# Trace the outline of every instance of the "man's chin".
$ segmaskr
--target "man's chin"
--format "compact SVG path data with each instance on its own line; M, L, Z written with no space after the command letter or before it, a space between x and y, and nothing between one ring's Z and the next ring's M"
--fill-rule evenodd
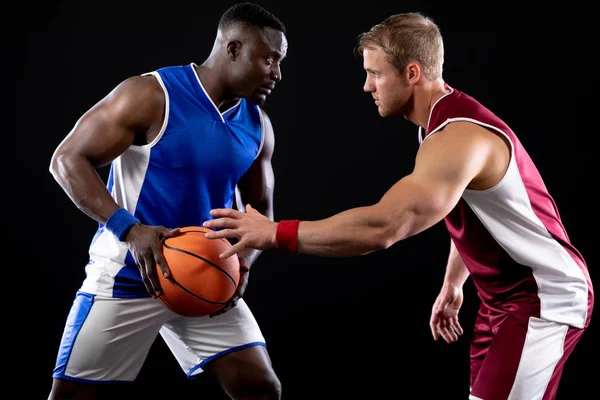
M262 106L265 104L266 100L266 96L264 95L254 95L248 98L253 103L258 106Z
M384 118L388 117L392 117L401 116L405 114L400 110L387 109L383 109L380 107L378 107L378 112L380 116Z
M380 116L384 118L390 115L389 114L386 110L385 110L380 107L378 107L378 112Z

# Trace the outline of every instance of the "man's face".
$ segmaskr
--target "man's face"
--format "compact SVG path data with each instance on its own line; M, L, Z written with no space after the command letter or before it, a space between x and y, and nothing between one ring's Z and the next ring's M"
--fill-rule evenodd
M411 96L411 87L408 83L407 79L399 72L395 66L389 63L383 50L379 47L374 47L370 48L365 48L363 52L363 66L367 74L366 80L363 88L365 92L371 93L378 108L379 114L383 117L401 115L406 114L409 100Z
M276 85L282 78L280 64L287 54L287 39L283 33L274 29L267 27L261 30L255 28L247 30L248 34L241 46L232 70L232 86L236 92L237 97L244 97L259 105L263 105L267 97Z

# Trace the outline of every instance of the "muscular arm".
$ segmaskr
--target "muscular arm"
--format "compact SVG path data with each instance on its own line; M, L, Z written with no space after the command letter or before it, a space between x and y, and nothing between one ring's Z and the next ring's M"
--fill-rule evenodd
M273 203L274 181L274 174L271 161L274 149L274 143L275 141L273 127L268 115L262 111L264 119L264 140L261 151L253 164L247 172L238 183L241 204L240 211L244 212L243 208L248 203L259 212L270 219L274 219ZM250 267L259 255L262 251L249 248L245 248L238 255L245 266Z
M99 222L104 223L118 207L108 191L105 184L97 172L97 168L105 166L125 151L137 139L146 140L148 134L159 128L162 118L162 110L164 106L164 95L154 77L133 77L124 81L90 109L77 121L74 127L56 149L52 157L49 169L52 175L76 206L87 215Z
M456 122L448 125L441 131L426 139L418 151L413 172L402 179L386 192L379 202L374 205L349 209L328 218L316 221L303 221L299 223L295 250L301 253L321 256L342 257L361 255L387 248L397 242L421 232L439 222L455 207L465 189L484 189L494 186L504 174L510 159L509 150L503 140L483 127L467 122ZM218 218L205 222L207 228L227 228L216 232L207 233L208 238L238 238L239 242L219 256L226 258L247 248L266 249L276 247L278 224L251 208L246 214L230 209L213 209L211 215ZM285 227L285 243L289 243L291 234Z
M298 251L302 253L323 256L340 257L360 255L387 248L395 243L425 230L442 220L456 205L465 189L483 170L493 147L489 132L472 124L457 124L448 124L444 130L435 134L424 142L418 151L413 172L396 183L381 199L378 203L371 206L354 208L319 221L301 221L298 231Z

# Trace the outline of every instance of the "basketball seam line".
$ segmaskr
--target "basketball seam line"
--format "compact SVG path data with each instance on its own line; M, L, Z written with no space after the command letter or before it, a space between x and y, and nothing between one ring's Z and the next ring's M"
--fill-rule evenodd
M170 279L170 281L176 285L184 291L193 297L199 300L212 304L218 304L223 305L227 303L227 301L223 302L217 301L212 301L204 298L192 292L183 286L178 282L174 279Z
M196 254L180 248L171 246L167 244L163 243L165 247L171 250L181 252L202 260L207 263L221 271L224 274L229 278L234 285L235 286L236 285L235 281L231 275L226 271L211 261L203 257Z

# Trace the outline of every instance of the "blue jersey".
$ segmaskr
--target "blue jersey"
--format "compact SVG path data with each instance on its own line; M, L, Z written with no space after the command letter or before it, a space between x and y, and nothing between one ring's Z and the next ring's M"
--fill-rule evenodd
M211 218L209 211L213 208L230 208L235 200L237 182L253 163L261 149L263 142L263 116L261 108L243 98L226 111L220 112L206 92L197 74L193 64L161 68L148 74L154 75L164 90L166 102L164 122L158 135L151 143L139 146L134 145L112 162L107 183L107 187L116 202L133 214L145 225L160 225L170 228L202 225L204 221ZM85 292L115 297L145 297L149 296L142 282L138 268L125 243L120 241L100 224L89 248L90 260L86 268L86 278L81 288Z

